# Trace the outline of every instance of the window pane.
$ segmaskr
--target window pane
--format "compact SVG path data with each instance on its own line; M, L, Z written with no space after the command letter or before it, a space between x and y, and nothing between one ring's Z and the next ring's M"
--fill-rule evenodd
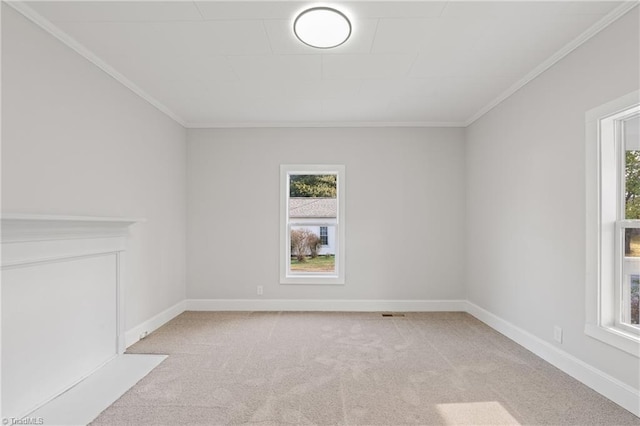
M640 276L640 228L627 228L624 230L625 250L625 256L623 260L622 275L622 286L621 290L622 302L621 310L622 322L628 324L637 326L640 322L639 312L640 296L639 292Z
M335 226L330 225L336 223L337 217L337 174L295 174L289 176L289 222L293 224L290 228L291 257L289 268L292 273L332 274L336 272L335 263ZM328 225L318 225L318 222L328 223Z
M289 196L293 198L305 197L320 198L336 198L337 194L337 175L333 174L318 175L314 174L298 175L290 175L289 186L290 191Z
M632 325L636 325L640 324L640 295L639 291L640 283L640 275L635 274L630 276L629 285L629 292L630 296L628 310L629 308L629 317L627 321Z
M290 235L291 249L290 269L292 272L313 273L335 273L335 249L334 245L335 237L335 226L326 226L327 232L327 245L322 245L320 234L320 226L306 225L296 225L291 227Z
M627 150L625 154L625 219L640 219L640 151L636 150Z
M625 257L640 257L640 228L625 228L625 245L624 249Z

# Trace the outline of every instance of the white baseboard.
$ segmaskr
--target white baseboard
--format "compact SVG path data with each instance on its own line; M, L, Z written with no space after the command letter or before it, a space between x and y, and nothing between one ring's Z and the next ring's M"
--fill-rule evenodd
M184 312L187 304L185 300L179 302L160 313L129 330L125 334L125 344L127 348L166 323L177 316Z
M466 308L466 300L341 300L285 299L187 299L186 304L186 310L193 311L358 311L362 312L373 311L400 311L404 312L417 311L459 311L464 312Z
M640 418L640 392L628 385L612 377L549 343L478 306L467 301L467 312L512 340L526 348L538 356L629 411Z

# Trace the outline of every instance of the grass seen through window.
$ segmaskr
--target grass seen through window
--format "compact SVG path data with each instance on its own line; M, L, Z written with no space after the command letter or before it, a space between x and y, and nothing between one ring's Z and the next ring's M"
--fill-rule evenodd
M331 272L335 271L335 255L320 255L313 258L309 256L305 257L303 261L298 261L296 257L292 256L290 265L291 271L302 272Z

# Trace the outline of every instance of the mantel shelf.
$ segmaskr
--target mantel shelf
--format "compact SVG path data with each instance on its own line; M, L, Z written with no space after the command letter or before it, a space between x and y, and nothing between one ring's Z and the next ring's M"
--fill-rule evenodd
M2 230L1 240L3 244L8 243L49 240L57 240L87 238L118 237L127 235L129 226L146 220L137 218L77 216L45 215L6 213L1 216Z

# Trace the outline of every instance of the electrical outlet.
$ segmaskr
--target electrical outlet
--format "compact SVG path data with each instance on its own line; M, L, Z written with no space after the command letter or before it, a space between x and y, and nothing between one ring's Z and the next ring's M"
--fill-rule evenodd
M140 340L141 340L147 337L148 335L148 331L144 331L144 332L140 334Z
M558 342L558 343L562 343L563 339L563 332L562 328L558 326L554 326L554 340Z
M263 286L257 286L257 294L259 295L263 295Z

